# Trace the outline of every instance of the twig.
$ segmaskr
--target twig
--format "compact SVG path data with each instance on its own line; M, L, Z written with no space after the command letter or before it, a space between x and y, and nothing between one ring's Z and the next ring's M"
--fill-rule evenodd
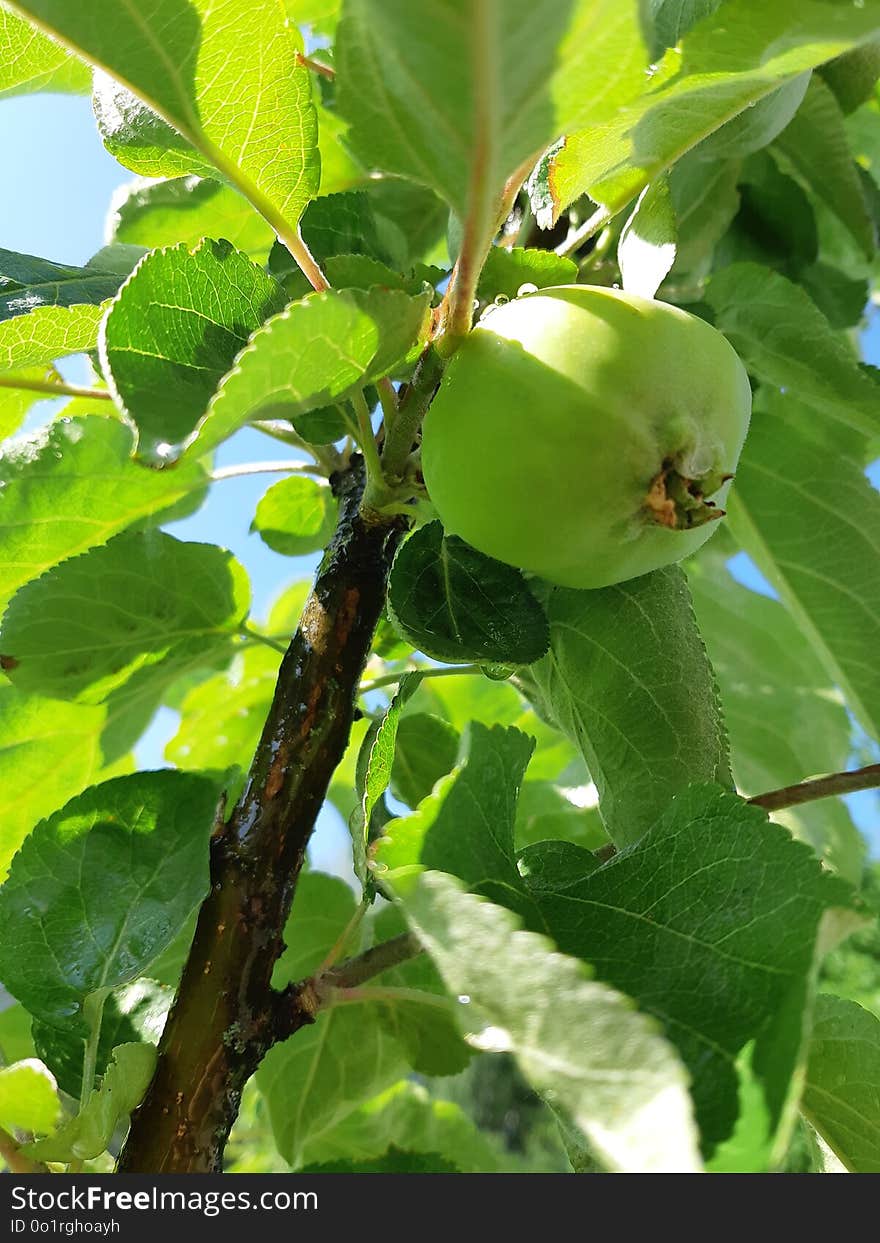
M353 988L393 967L411 959L423 952L421 944L416 937L409 933L404 933L388 941L381 943L325 972L315 984L320 993L325 985L343 989Z
M770 811L779 810L830 797L844 795L880 786L880 764L874 764L856 770L832 774L812 779L787 787L749 798L748 802Z

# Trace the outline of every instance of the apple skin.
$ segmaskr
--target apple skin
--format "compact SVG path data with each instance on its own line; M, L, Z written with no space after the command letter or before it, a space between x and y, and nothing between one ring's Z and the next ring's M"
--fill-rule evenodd
M709 324L673 306L608 288L574 285L543 289L496 308L470 333L452 358L423 426L422 468L429 495L446 529L487 555L566 587L598 588L636 577L693 554L711 535L717 522L680 530L659 524L645 503L652 484L669 465L686 480L705 478L713 504L722 507L730 482L718 487L717 476L734 474L750 419L751 393L747 372L729 342Z

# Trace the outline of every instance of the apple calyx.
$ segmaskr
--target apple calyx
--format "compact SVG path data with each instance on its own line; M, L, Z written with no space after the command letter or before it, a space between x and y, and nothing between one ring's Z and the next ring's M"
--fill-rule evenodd
M692 478L682 475L671 460L665 460L660 471L651 482L644 503L644 512L649 522L673 530L690 530L722 518L726 512L709 499L725 483L734 477L730 474L724 474L718 471L710 471L698 477Z

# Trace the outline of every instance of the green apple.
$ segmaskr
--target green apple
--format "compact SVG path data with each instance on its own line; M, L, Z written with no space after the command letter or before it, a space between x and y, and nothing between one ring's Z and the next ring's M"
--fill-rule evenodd
M422 466L428 493L446 528L486 554L561 585L582 588L600 587L635 577L694 553L714 531L748 428L752 398L747 372L727 340L706 322L670 305L607 288L562 285L525 296L493 310L466 339L452 359L423 425Z

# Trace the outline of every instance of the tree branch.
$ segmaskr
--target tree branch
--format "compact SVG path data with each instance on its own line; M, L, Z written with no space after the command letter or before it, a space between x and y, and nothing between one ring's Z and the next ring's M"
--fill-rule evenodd
M325 984L335 988L353 988L391 968L416 956L423 952L421 944L416 937L409 933L404 933L388 941L381 943L327 971L315 984L319 995Z
M308 842L333 773L347 746L358 687L383 604L391 561L406 525L400 518L365 520L360 511L364 475L362 459L356 457L349 469L331 480L341 502L337 531L325 555L297 631L281 665L275 694L244 790L229 819L211 842L211 889L200 910L196 931L178 994L161 1039L156 1073L143 1103L136 1112L118 1168L121 1172L194 1173L218 1171L243 1087L266 1052L279 1037L279 1007L285 1011L285 1035L314 1020L307 988L279 995L270 987L273 967L284 948L283 933Z
M880 786L880 764L874 764L853 771L830 774L750 798L746 801L770 811L779 810L830 797L848 794Z

